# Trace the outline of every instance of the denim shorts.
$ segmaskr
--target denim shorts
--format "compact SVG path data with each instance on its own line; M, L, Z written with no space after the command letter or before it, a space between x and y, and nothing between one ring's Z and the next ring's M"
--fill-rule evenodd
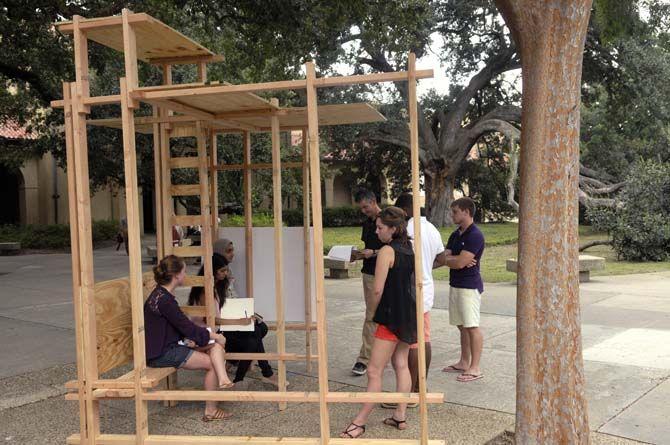
M154 368L171 367L179 368L183 366L193 353L193 349L178 344L174 344L169 346L165 353L158 357L147 361L147 365Z

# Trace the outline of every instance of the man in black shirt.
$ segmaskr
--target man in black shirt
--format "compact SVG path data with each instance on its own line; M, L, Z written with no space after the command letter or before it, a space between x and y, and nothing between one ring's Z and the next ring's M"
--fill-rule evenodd
M362 336L362 345L357 359L352 369L353 375L364 375L367 371L367 366L370 356L376 325L373 320L376 307L373 302L374 294L374 277L377 251L383 246L376 233L376 218L380 211L375 194L368 190L362 189L357 191L354 197L357 204L361 210L367 217L362 227L362 234L361 239L364 243L364 249L359 253L363 259L362 278L366 310Z

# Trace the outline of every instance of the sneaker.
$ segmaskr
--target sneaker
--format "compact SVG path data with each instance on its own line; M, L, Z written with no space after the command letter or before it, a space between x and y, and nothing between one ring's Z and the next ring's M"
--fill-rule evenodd
M352 368L352 372L354 375L361 376L366 374L367 370L367 365L363 363L359 362L356 362Z
M391 403L383 402L385 403L381 403L381 407L387 409L396 409L398 404L396 403ZM418 407L418 403L407 403L407 408L416 408Z

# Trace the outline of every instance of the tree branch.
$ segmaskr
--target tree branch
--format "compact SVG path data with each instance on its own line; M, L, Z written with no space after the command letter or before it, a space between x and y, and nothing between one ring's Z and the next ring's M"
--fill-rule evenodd
M588 242L579 246L579 252L581 252L589 248L600 245L612 245L612 241L610 240L593 240L595 241Z

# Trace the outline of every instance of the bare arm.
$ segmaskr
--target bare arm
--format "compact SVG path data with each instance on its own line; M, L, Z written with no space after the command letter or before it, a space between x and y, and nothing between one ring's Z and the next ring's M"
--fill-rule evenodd
M459 255L446 255L446 264L449 268L456 269L462 269L468 267L472 267L476 262L475 258L475 254L465 250L462 250Z
M395 257L393 249L389 246L384 246L382 249L378 251L375 271L374 290L374 301L375 307L379 302L383 292L385 283L389 270L393 265Z

